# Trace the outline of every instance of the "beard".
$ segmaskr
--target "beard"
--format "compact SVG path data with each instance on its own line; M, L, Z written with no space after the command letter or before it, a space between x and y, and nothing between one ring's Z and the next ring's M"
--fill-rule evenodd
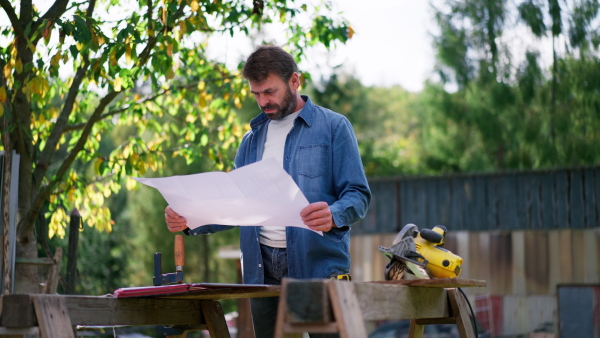
M263 111L272 109L276 109L276 112L271 114L266 114L270 120L281 120L285 117L291 114L295 111L296 105L296 100L294 95L291 89L288 84L283 100L280 105L272 103L264 106L260 106L261 110Z

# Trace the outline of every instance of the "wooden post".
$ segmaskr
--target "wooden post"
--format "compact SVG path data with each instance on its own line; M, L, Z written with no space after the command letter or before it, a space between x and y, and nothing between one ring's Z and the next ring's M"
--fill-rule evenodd
M75 294L75 290L77 270L77 250L79 234L79 230L81 222L81 217L77 209L74 209L70 216L69 233L68 249L67 264L67 287L66 294Z

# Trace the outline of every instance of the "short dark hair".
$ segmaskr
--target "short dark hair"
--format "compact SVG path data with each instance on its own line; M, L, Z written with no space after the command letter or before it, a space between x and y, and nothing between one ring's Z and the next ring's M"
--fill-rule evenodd
M243 68L242 74L247 79L254 82L262 82L272 73L278 75L282 80L288 82L294 72L298 72L298 67L293 57L288 52L284 51L281 47L269 45L264 45L257 48L248 58Z

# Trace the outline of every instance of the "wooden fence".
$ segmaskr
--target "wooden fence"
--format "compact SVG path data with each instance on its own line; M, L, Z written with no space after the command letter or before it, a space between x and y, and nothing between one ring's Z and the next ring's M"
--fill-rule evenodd
M404 177L369 179L373 195L372 203L366 218L353 226L353 234L397 233L405 224L413 223L420 227L431 227L442 224L453 230L484 231L492 230L559 229L586 229L600 226L600 166L589 168L565 169L546 171L523 171L502 173L461 175L426 177Z

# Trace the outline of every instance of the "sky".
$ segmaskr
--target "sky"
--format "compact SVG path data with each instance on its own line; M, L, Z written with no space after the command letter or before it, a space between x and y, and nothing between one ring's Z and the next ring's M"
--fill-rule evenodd
M423 82L430 76L435 62L430 33L433 26L428 0L330 0L334 6L350 24L356 33L344 46L340 44L333 51L317 50L309 54L309 62L299 65L301 69L310 71L314 78L328 77L334 67L341 65L344 72L354 74L365 86L386 86L399 85L410 91L420 91L423 87ZM226 62L234 66L249 54L253 48L248 41L242 42L227 38L219 37L212 40L209 46L209 53L218 60ZM0 19L2 27L8 23L5 13L0 10ZM50 3L36 2L39 7ZM318 4L319 0L312 1Z
M298 64L301 70L307 70L313 75L313 79L327 78L334 68L341 65L343 71L354 75L366 86L384 86L401 85L404 89L414 92L421 91L425 80L430 77L435 63L434 52L432 48L432 38L430 32L434 27L429 8L429 0L333 0L334 8L348 21L355 32L354 36L344 45L340 44L333 50L327 51L323 48L318 48L308 54L308 62ZM208 52L210 56L233 67L251 52L252 48L249 41L237 40L224 36L209 40ZM285 38L276 36L278 32L265 32L266 40L274 39L279 43L285 43Z
M420 91L423 87L423 83L431 74L435 61L431 33L433 23L428 5L429 1L421 0L340 0L337 5L344 13L344 17L349 21L356 33L346 44L333 53L345 58L345 64L352 69L364 85L390 86L399 85L410 91Z

